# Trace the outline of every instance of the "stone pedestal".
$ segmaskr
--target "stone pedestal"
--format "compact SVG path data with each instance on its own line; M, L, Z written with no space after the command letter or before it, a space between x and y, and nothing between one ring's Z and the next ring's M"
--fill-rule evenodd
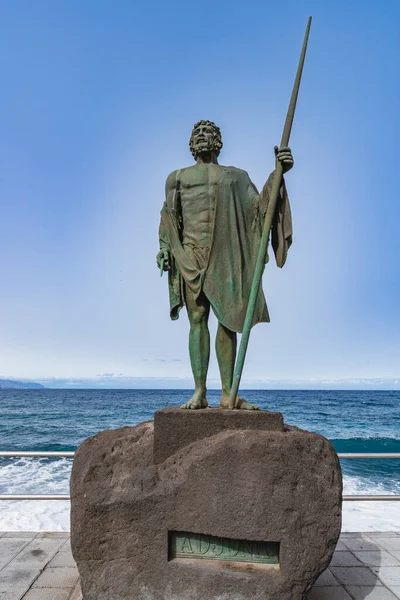
M322 436L284 425L280 413L238 411L166 409L155 414L155 421L113 431L105 431L85 441L78 450L74 462L71 480L71 543L82 581L83 600L303 600L319 575L329 564L340 532L342 482L339 461L331 443Z

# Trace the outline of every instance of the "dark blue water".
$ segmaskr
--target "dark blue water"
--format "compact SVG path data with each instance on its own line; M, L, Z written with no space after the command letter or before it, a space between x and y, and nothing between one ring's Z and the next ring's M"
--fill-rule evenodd
M190 392L186 390L0 390L0 437L3 447L15 449L48 450L73 450L87 437L105 429L115 428L126 425L133 425L152 418L155 411L166 406L178 406L190 397ZM400 391L285 391L250 390L242 393L244 397L264 409L283 412L285 422L320 433L333 440L339 451L400 451ZM210 390L207 395L210 405L218 406L219 396L218 390Z
M155 411L166 406L180 406L191 394L186 390L0 390L0 445L2 450L50 450L65 451L74 450L85 438L105 429L112 429L127 425L134 425L142 421L152 419ZM284 413L285 422L322 434L330 439L338 452L400 452L400 391L282 391L250 390L241 395L261 408ZM379 485L380 489L400 490L400 460L366 461L343 461L343 471L347 475L358 479L358 489ZM210 405L217 406L219 401L218 390L210 390L207 395Z
M184 390L0 390L0 450L72 451L86 438L102 430L137 424L141 421L152 419L155 410L168 406L178 406L188 399L191 392ZM282 412L286 422L325 435L333 442L338 452L400 452L400 392L380 391L252 391L241 393L245 398L265 409ZM68 459L0 459L0 494L67 494L72 461ZM0 530L53 530L69 528L69 503L37 501L9 502L2 501L0 505ZM343 460L344 490L346 494L400 494L400 460ZM359 503L345 502L343 528L348 531L383 530L396 530L400 522L400 502L369 502ZM219 393L212 390L208 394L209 404L218 406Z

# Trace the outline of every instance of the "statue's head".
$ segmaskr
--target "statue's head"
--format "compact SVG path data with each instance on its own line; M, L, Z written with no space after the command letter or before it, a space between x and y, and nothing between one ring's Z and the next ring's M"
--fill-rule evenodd
M217 157L218 156L223 145L222 141L221 132L218 126L213 122L206 120L201 120L194 125L191 136L189 145L191 153L196 160L202 152L209 152L214 151Z

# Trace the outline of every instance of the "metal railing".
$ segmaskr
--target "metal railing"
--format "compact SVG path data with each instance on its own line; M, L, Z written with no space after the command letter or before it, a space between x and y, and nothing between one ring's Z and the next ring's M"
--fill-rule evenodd
M53 452L7 451L0 451L0 458L23 458L27 457L42 458L73 458L76 452ZM339 459L400 459L400 453L338 453ZM56 495L0 495L0 500L60 500L67 501L71 499L69 495L58 494ZM387 495L348 495L343 496L343 501L400 501L400 495Z

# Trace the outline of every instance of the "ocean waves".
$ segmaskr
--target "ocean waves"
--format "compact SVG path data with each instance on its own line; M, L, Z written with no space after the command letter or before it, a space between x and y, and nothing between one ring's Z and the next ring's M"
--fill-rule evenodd
M21 459L0 459L0 493L5 495L16 494L44 495L57 494L69 494L69 481L72 464L72 460L66 459L51 459L23 458ZM41 500L37 501L25 500L19 501L0 501L0 531L68 531L70 527L70 503L66 501L51 501Z
M0 393L0 412L3 418L0 424L1 450L72 451L87 437L105 429L113 429L151 419L155 411L167 405L179 406L186 400L190 392L186 390L5 390ZM400 452L400 392L314 392L250 390L242 394L250 401L265 409L284 412L285 422L325 435L332 441L338 453L377 453ZM0 494L68 494L70 472L72 463L71 459L0 458ZM45 531L69 530L69 503L64 501L0 501L0 530L24 530ZM345 495L400 495L400 460L342 460ZM345 531L400 530L400 502L345 502L344 506L343 525ZM215 389L207 393L210 405L218 405L219 394Z
M0 494L69 494L69 480L72 463L71 459L45 459L26 458L22 459L0 459ZM68 531L70 526L69 515L69 501L4 501L0 503L0 531ZM345 502L343 514L343 531L400 531L400 502ZM400 495L400 478L388 473L384 474L373 470L369 472L357 472L355 468L352 474L346 472L347 467L345 463L353 461L342 461L344 489L344 495ZM371 461L364 460L355 462L364 464Z

